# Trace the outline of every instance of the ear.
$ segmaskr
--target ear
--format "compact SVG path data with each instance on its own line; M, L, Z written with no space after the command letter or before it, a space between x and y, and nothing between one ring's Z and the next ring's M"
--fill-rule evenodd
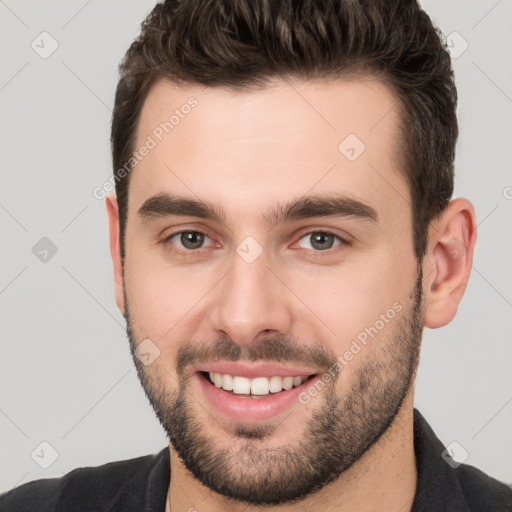
M120 230L118 204L115 194L106 196L106 206L109 224L110 242L110 248L114 271L115 285L115 295L117 305L124 317L125 314L124 288L123 271L123 264L121 255Z
M440 217L432 223L429 229L429 240L423 266L425 300L424 323L426 327L433 328L441 327L452 321L456 314L458 307L466 288L472 267L473 255L476 238L476 221L474 208L471 202L466 199L460 198L451 201Z

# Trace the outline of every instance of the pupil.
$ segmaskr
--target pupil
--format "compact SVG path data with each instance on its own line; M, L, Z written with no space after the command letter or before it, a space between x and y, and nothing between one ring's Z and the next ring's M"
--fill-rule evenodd
M332 246L334 236L330 234L326 233L316 233L311 236L312 246L316 248L321 250L325 250L331 248Z
M181 242L185 248L194 249L200 248L204 240L204 234L197 232L185 232L181 234Z

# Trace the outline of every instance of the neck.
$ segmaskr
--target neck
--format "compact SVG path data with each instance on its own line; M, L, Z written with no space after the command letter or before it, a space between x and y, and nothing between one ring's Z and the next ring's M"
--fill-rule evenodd
M316 493L307 497L300 502L301 508L313 512L345 512L349 511L366 512L379 512L383 510L395 510L401 512L410 512L415 495L417 477L413 438L413 397L411 389L394 421L386 433L355 463L335 480ZM184 466L170 444L171 475L167 503L166 512L183 512L195 510L203 512L292 512L297 510L296 504L267 507L255 506L234 502L210 490L194 478Z

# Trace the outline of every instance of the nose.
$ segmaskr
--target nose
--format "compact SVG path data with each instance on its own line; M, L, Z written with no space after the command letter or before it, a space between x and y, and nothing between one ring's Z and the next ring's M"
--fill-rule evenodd
M237 254L234 255L231 269L216 288L216 292L211 320L213 329L228 336L239 345L248 345L255 342L259 337L289 333L292 321L291 302L287 288L274 270L269 267L267 258L264 251L255 261L249 263Z

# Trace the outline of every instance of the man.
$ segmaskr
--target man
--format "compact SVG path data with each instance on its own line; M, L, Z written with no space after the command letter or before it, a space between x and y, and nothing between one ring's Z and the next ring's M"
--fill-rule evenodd
M497 511L512 510L512 490L475 468L450 463L443 446L412 402L423 327L438 328L453 320L469 279L476 236L475 210L467 199L453 199L453 161L457 136L456 95L450 59L434 26L414 0L347 1L183 0L156 5L122 63L112 124L112 146L116 195L106 198L118 305L125 317L132 355L144 390L171 442L160 454L73 471L61 478L27 483L0 498L0 510L200 511Z

